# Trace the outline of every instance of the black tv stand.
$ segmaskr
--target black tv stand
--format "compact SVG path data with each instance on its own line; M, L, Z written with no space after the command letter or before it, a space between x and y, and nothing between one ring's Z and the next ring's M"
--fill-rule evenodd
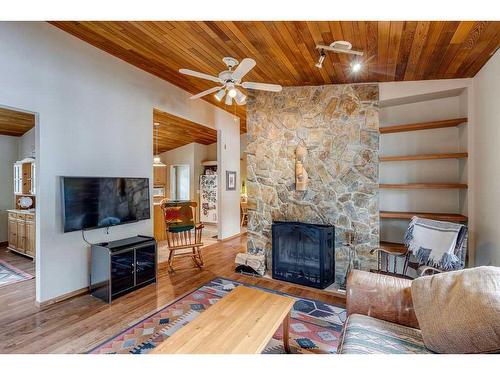
M95 244L91 246L91 261L90 284L91 295L101 299L109 304L114 299L146 285L156 282L157 266L157 244L153 237L143 236L138 236L127 238L114 241Z

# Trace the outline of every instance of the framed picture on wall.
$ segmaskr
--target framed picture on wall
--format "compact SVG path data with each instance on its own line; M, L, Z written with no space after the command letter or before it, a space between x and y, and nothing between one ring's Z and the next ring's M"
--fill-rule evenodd
M226 171L226 189L227 191L236 190L236 171Z

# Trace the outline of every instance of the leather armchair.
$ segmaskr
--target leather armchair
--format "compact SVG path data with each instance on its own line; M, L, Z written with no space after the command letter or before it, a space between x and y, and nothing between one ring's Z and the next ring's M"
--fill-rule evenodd
M346 288L346 303L348 316L352 314L360 314L406 326L415 328L419 328L418 322L415 313L411 293L411 280L357 270L352 270L348 277Z

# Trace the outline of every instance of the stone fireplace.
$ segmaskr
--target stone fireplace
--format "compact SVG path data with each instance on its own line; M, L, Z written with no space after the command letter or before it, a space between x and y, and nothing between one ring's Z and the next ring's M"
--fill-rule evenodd
M375 260L368 252L379 244L378 175L379 122L378 109L378 84L351 84L302 87L285 87L281 93L251 92L248 99L247 110L248 145L247 150L248 240L248 252L253 253L265 252L268 270L272 268L272 236L271 229L273 221L294 221L335 226L336 280L341 281L346 268L347 248L342 245L346 231L354 233L358 260L362 269L374 268ZM301 162L308 180L307 186L303 192L296 189L296 150L299 145L305 148L305 156Z

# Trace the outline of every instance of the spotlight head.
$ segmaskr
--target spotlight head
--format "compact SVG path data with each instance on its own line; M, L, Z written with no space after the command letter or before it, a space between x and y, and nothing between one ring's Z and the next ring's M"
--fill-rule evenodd
M318 68L321 69L322 67L323 62L325 58L326 54L322 48L320 51L320 55L318 63L314 65Z
M357 61L351 64L351 71L354 73L356 73L360 71L362 67L361 63Z

